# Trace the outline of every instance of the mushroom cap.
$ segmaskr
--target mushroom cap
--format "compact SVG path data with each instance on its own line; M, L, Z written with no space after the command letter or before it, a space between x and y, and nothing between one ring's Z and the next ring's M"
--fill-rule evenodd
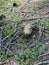
M27 24L24 28L24 34L28 34L28 35L32 33L32 25L31 24Z

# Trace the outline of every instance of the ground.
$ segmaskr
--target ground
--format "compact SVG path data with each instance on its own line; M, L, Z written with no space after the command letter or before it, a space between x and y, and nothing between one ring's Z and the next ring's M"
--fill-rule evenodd
M3 10L1 9L0 12L6 15L6 19L10 18L13 19L13 21L16 21L17 22L17 20L16 20L17 17L18 19L21 18L21 19L25 17L25 18L35 17L36 16L36 17L40 17L41 15L46 15L46 16L49 15L49 13L47 13L49 11L49 7L46 7L41 4L41 1L39 2L39 4L37 4L34 2L35 0L31 0L29 2L23 5L22 1L21 4L18 3L19 5L18 7L7 8L7 12L5 7L5 12L4 12L4 9ZM15 43L17 43L17 44L15 44L15 46L12 47L12 49L14 53L14 50L15 50L15 52L18 51L17 53L23 52L24 51L25 53L24 54L29 50L27 49L27 51L24 51L24 50L26 47L25 47L25 44L22 44L21 40L22 41L22 39L20 39L20 44L18 44L19 43L17 39L17 42L15 41ZM16 64L15 64L15 59L13 57L7 59L4 65L12 65L13 64L13 65L20 65L16 63ZM12 5L11 3L13 3L13 2L10 2L10 4L7 2L6 5L5 4L3 6L5 5L6 6L7 5L8 7L10 6L11 7ZM25 21L25 22L23 22L22 24L25 24L26 23L27 24L27 23L32 23L32 21ZM26 40L29 40L30 43L32 42L32 36ZM47 46L47 52L49 51L49 48L48 47L49 45L48 43L46 45ZM31 61L29 61L30 59L25 59L25 61L27 61L26 63ZM23 57L23 53L22 53L22 55L20 54L20 58L21 58L21 55ZM21 12L27 12L27 13L21 13ZM24 43L24 40L26 41L25 39L23 39L23 43ZM19 33L21 30L16 33ZM18 30L19 28L21 29L20 27L18 27ZM18 49L15 46L17 46L18 47ZM31 12L31 13L28 13L28 12ZM19 47L22 49L19 49ZM16 12L18 12L17 14ZM7 14L5 14L6 12ZM32 51L34 51L33 49ZM19 59L17 58L17 60ZM20 3L20 0L19 0ZM46 35L49 36L49 35ZM25 5L25 7L24 6ZM38 5L36 6L36 5ZM20 12L20 11L22 11ZM13 48L13 47L15 47ZM30 53L30 51L29 52ZM42 0L43 1L43 0ZM5 2L4 3L5 3ZM7 3L8 3L8 4ZM40 6L39 6L40 5ZM43 6L43 7L42 6ZM21 14L20 13L21 13ZM42 13L42 14L41 14ZM34 21L34 20L33 20ZM43 21L43 20L42 21ZM44 20L45 21L45 20ZM48 26L47 26L48 27ZM21 37L21 36L20 36ZM23 37L23 36L22 36ZM31 40L31 41L30 41ZM18 43L17 42L18 42ZM21 59L20 59L21 60ZM22 60L23 60L23 59ZM31 63L32 63L32 62Z

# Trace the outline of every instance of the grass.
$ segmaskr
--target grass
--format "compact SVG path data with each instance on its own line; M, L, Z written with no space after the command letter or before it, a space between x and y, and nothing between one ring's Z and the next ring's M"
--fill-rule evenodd
M32 65L34 64L30 62L33 61L37 59L38 61L38 56L44 53L45 53L46 49L45 51L46 47L44 45L43 46L41 42L39 42L37 43L35 48L29 49L25 47L24 50L25 51L17 55L16 56L16 61L18 61L20 65ZM8 34L10 38L12 31L13 33L13 30L9 22L8 21L4 21L4 19L2 20L5 26L4 27L4 31L5 31L7 32L3 32L3 37L7 36ZM21 19L16 17L16 11L14 9L14 13L12 10L11 14L10 14L6 16L11 16L8 18L12 18L13 21L15 21L15 23L21 23L23 21ZM39 20L38 21L38 22L41 26L44 25L46 29L47 28L49 31L49 19L41 19ZM0 48L0 58L4 61L9 57L10 57L13 55L9 52L7 52L6 55L1 53L3 52ZM20 4L16 1L18 0L6 0L8 1L5 0L2 2L2 0L0 0L0 4L1 3L5 2L4 3L4 5L2 4L0 5L3 6L6 5L5 6L7 5L7 6L13 3L13 2L17 2L15 3ZM4 16L7 12L7 9L5 8L0 8L0 13L4 14ZM25 41L25 44L27 40L23 38L21 41L24 43Z
M12 27L8 21L4 21L4 18L2 21L4 28L3 26L4 32L2 34L3 38L7 36L8 34L10 38L11 35L13 30Z
M8 58L13 56L11 52L7 51L5 55L3 49L2 51L0 47L0 49L0 57L2 61L6 61L7 59Z
M38 22L42 27L42 25L47 29L49 30L49 19L42 19L38 20Z
M46 47L39 42L36 44L36 47L31 49L27 49L23 52L17 55L16 56L16 61L19 62L20 65L31 65L31 61L35 61L36 60L38 59L38 55L40 55L44 53L45 53L45 51ZM33 65L33 62L32 63L32 65ZM28 61L29 59L29 63ZM26 59L27 59L27 60L26 61Z
M31 65L31 61L33 60L33 61L39 58L38 57L38 56L44 53L45 53L46 46L45 48L44 44L43 46L42 43L39 42L37 43L35 48L29 49L26 48L26 51L24 48L24 52L20 53L21 54L16 55L16 62L17 60L20 64L21 65L29 65L27 64ZM9 22L5 21L7 22L4 21L4 18L3 21L5 26L4 29L6 32L5 34L5 31L3 36L10 35L12 33L12 29ZM2 54L1 55L2 51L0 49L0 56L4 62L7 58L12 56L12 54L8 52L7 53L6 55ZM48 19L42 19L37 21L40 23L38 24L43 25L45 23L47 28L49 29L48 27L49 27L48 25L49 21ZM20 23L20 20L18 19L15 21ZM25 42L26 40L27 39L23 39L22 42ZM27 60L27 61L26 62L26 60ZM29 60L29 61L28 62L28 60ZM33 63L32 62L32 64L33 64Z
M10 11L8 10L12 7L14 6L12 6L14 2L19 5L21 3L17 0L3 0L5 1L0 0L0 14L4 14L5 15L9 17L7 18L10 18L14 20L15 22L17 20L18 21L17 17L16 16L17 14L15 9L16 9L15 7L14 11L12 8L12 12L10 9ZM8 7L8 8L7 9L7 7Z

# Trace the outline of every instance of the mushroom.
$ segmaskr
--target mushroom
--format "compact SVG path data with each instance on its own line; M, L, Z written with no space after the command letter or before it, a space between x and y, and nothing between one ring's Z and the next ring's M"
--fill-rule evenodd
M29 35L32 33L32 25L31 24L27 24L26 26L25 24L24 30L24 34Z

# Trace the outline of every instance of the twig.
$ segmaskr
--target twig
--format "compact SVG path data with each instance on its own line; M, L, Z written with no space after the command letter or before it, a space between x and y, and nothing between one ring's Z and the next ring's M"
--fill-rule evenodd
M49 37L47 37L42 40L46 41L49 41Z
M39 17L35 16L34 18L34 16L30 18L21 18L23 19L20 18L21 21L27 21L34 20L46 18L47 18L48 20L49 16L43 15L40 16L39 14ZM4 21L12 22L15 23L12 19L4 19ZM16 24L17 24L17 23L16 22Z
M42 57L48 55L49 55L49 52L46 53L38 56L38 57Z
M3 48L11 52L14 56L15 58L15 54L10 50L8 50L10 49L2 45Z
M44 32L49 34L49 31L48 30L44 30Z
M49 18L49 16L38 16L40 17L35 17L27 18L23 18L22 21L26 21L27 19L27 21L34 20L46 18Z
M6 37L1 40L1 41L5 41L8 37L7 35Z
M35 65L47 64L49 63L49 60L45 60L47 61L44 61L34 64Z

